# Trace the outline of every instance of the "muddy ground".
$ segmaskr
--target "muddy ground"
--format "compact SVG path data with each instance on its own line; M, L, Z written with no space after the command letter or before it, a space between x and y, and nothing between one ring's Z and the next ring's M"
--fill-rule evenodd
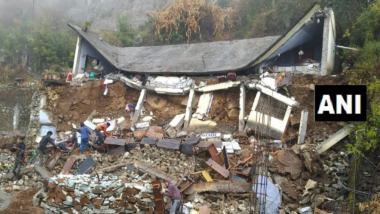
M10 204L7 209L0 211L0 214L43 214L45 213L44 209L43 209L39 207L34 207L32 202L33 198L33 197L39 190L40 189L30 188L32 189L27 189L23 191L17 192L12 198L12 200Z

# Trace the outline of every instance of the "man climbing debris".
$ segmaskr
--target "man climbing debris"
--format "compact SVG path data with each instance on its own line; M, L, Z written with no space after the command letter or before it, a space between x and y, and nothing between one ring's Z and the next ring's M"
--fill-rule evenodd
M103 135L106 137L108 136L107 129L110 125L110 123L106 122L108 123L97 125L95 129L95 133L97 134L98 138L95 142L95 144L102 145L103 141L104 143L104 139ZM102 130L103 134L101 132Z
M81 154L83 154L87 149L87 145L89 136L91 133L88 127L85 126L83 122L79 125L81 125L80 131L81 137L81 142L80 146L81 150Z
M20 170L22 165L24 161L24 150L22 150L22 145L18 144L16 145L15 160L15 161L12 172L13 172L14 175L17 181L18 180L20 179Z
M171 183L171 179L170 178L166 178L165 180L165 184L168 189L168 192L165 192L161 191L161 194L170 198L171 200L170 214L175 214L180 204L181 199L181 195L179 190L175 185Z
M57 147L54 142L54 139L51 138L52 134L51 130L46 133L48 134L44 136L39 143L39 148L38 148L40 152L40 160L39 165L41 166L45 165L46 167L48 163L49 150L48 152L47 144L50 143L56 150L57 148ZM44 162L44 155L46 159L45 161L45 164L43 164Z

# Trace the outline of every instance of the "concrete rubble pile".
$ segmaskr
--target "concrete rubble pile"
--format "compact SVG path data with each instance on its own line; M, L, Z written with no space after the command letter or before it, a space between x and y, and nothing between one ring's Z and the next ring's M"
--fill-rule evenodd
M95 109L84 122L89 129L94 130L97 124L111 122L111 127L107 131L113 136L107 138L101 147L94 145L95 134L90 135L87 150L84 154L79 154L79 148L73 149L72 144L64 151L52 151L47 169L37 167L38 158L33 159L21 173L23 178L14 182L11 170L13 159L5 159L1 162L0 189L8 191L25 189L30 187L45 188L35 195L34 205L42 207L51 213L155 213L155 205L151 182L169 177L179 188L183 197L182 204L183 213L201 214L212 213L249 213L251 209L258 209L248 198L260 198L253 188L258 179L266 178L278 190L280 197L279 213L301 213L305 210L325 210L325 204L334 201L344 201L348 191L349 157L344 147L334 145L345 137L347 133L337 136L331 131L321 127L307 131L307 109L300 115L306 115L306 119L291 116L292 109L301 106L293 97L287 97L277 92L278 88L292 83L291 75L286 72L276 76L265 74L260 81L227 81L208 86L205 82L196 87L194 80L186 77L144 77L149 81L143 85L141 75L126 77L120 74L107 76L107 81L111 83L119 80L128 86L141 91L135 111L122 115L113 114L98 116ZM219 124L208 117L216 90L235 88L241 92L235 107L238 128L233 131L216 128ZM144 107L148 90L154 91L158 94L177 95L189 94L185 109L167 121L162 121L150 112L146 112ZM40 137L44 135L42 125L54 126L54 121L47 123L41 123L41 109L47 99L59 103L58 96L53 92L48 92L46 96L39 92L34 95L42 102L33 101L30 134L38 137L34 141L33 147L37 147ZM76 130L79 124L68 122L73 130L54 132L57 144L80 142L80 136ZM291 126L299 126L298 141L292 138L285 143L284 137L290 121ZM251 110L245 111L245 87L257 91L253 97ZM265 160L266 170L260 165L263 160L259 158L268 154L269 165ZM260 121L261 116L271 121L269 125L262 125ZM195 92L200 92L198 105L194 105ZM8 150L0 150L4 157L12 156ZM59 123L67 121L67 116L58 116ZM255 135L267 135L261 139L254 139ZM348 129L346 124L341 124L342 130ZM272 192L267 192L265 197L272 197ZM281 115L272 116L281 111ZM257 144L249 145L254 140ZM272 102L272 106L265 105Z
M322 158L317 152L314 145L300 145L296 144L289 150L281 150L274 156L270 165L269 170L275 183L281 186L283 203L287 204L284 209L288 212L298 211L299 206L323 209L326 203L333 201L341 202L345 199L344 196L349 191L345 188L348 184L347 176L350 170L345 149L341 147L338 151L330 150L324 154L326 158Z
M105 211L108 213L153 213L154 209L154 205L152 193L153 193L151 185L149 180L143 180L137 174L136 179L129 177L106 176L104 175L99 177L87 175L77 176L72 176L61 176L50 178L48 186L47 197L43 199L40 204L39 201L40 193L35 196L36 199L35 204L40 206L55 213L99 213Z

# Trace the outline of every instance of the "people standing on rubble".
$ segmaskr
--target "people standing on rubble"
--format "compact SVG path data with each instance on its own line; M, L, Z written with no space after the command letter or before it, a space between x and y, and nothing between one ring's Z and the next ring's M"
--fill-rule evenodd
M21 145L21 149L25 151L25 147L26 149L24 141L25 137L20 137L19 140L16 145Z
M89 136L91 133L88 127L85 126L83 122L79 125L81 125L81 127L79 131L80 131L81 137L81 142L80 146L81 154L83 154L85 150L86 152L88 140Z
M165 180L165 184L168 189L168 192L165 192L161 191L161 194L170 198L171 200L170 214L175 214L180 204L181 199L181 195L179 190L176 185L172 184L170 178L166 178Z
M21 167L24 161L24 150L22 149L22 145L18 144L16 145L15 160L15 161L12 172L13 172L14 175L17 181L18 180L20 179L20 173Z
M107 138L108 134L106 131L107 129L110 125L110 123L106 122L108 123L97 125L95 129L95 133L97 134L98 138L95 142L95 144L102 145L102 144L104 141L104 139L103 134L104 134L105 138L106 136ZM101 131L103 131L103 133L102 135Z
M134 104L127 104L125 110L128 112L134 111L136 107Z
M47 144L50 143L56 150L57 148L57 147L54 142L54 138L53 140L51 137L53 133L50 130L49 132L48 130L47 135L44 136L39 143L39 148L38 148L40 152L40 160L39 165L41 166L45 165L46 166L48 162L49 150L48 152ZM44 155L46 159L44 165Z

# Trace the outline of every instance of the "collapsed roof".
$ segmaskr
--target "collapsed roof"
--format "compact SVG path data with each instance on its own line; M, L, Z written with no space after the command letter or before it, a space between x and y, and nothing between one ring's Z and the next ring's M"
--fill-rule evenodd
M122 71L136 73L149 73L156 74L160 73L193 74L216 73L231 71L239 71L258 64L269 58L289 40L307 23L312 19L315 13L322 10L319 5L313 5L297 22L288 32L281 36L271 36L260 38L202 43L175 45L137 47L117 47L109 44L98 38L96 35L89 32L85 32L77 26L70 24L68 25L75 31L95 49L111 64L117 69Z

